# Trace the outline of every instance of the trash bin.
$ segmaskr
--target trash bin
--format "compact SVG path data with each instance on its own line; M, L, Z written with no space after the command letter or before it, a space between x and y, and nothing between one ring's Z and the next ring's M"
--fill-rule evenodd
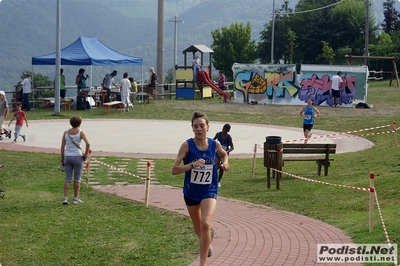
M279 136L267 136L266 139L266 143L269 144L277 144L281 143L281 137Z
M282 153L277 151L281 151L283 147L280 136L268 136L266 137L266 141L264 144L264 166L270 168L276 168L278 165L278 161L282 161L281 159L279 160L278 156L282 156Z
M264 142L264 165L267 169L267 187L269 190L271 183L271 176L270 174L271 168L279 171L275 173L275 170L272 170L273 178L276 176L276 189L279 189L279 186L281 175L280 171L282 170L283 162L282 157L282 153L283 145L281 141L281 137L277 136L266 136L266 142Z

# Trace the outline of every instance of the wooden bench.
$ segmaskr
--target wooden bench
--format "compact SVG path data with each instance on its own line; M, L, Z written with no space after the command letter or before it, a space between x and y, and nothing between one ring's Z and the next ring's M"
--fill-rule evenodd
M64 99L60 101L63 103L64 107L64 111L66 111L68 109L69 112L71 109L71 103L72 99L66 98L64 98Z
M111 102L103 103L103 112L105 108L106 110L107 108L107 112L108 116L110 113L110 109L113 105L115 108L115 113L117 109L118 108L122 108L123 103L121 102L123 101L113 101Z
M38 101L41 102L42 100L43 104L43 108L47 109L48 108L53 108L53 104L52 103L50 103L55 101L55 98L50 97L48 98L38 98ZM66 111L68 109L69 112L71 108L71 104L72 98L64 98L62 101L60 98L60 103L63 103L64 107L64 111Z
M330 161L334 160L333 158L329 158L330 154L336 154L336 144L309 143L308 144L298 143L283 143L283 163L286 161L315 161L318 165L318 176L322 175L321 174L321 169L324 165L324 173L326 177L328 174L328 168L330 165ZM300 157L290 157L284 156L288 154L316 155L324 154L324 157L304 156Z

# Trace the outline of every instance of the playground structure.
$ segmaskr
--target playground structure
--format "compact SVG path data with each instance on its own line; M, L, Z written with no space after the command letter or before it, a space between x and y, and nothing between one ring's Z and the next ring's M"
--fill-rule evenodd
M346 60L347 58L347 63L349 67L351 64L351 60L352 58L357 59L376 59L391 60L393 64L393 66L389 85L390 87L394 78L395 78L397 83L397 87L400 87L399 80L399 78L396 65L399 59L399 57L392 57L372 56L361 56L345 55ZM370 74L373 74L373 80L379 80L383 79L381 75L380 77L375 76L377 73L377 71L370 71ZM380 74L382 74L382 71L380 71Z
M214 83L211 79L212 73L212 60L213 50L208 47L204 45L192 45L183 51L184 57L184 66L175 65L176 89L176 99L182 98L195 99L196 84L200 93L200 99L209 98L213 98L213 91L215 91L222 96L223 96L225 101L229 98L229 93L223 91L217 86ZM200 54L201 65L200 69L192 65L192 60L194 59L197 52L201 53ZM205 53L209 53L209 65L205 67L204 63ZM190 62L188 62L188 54L192 53Z

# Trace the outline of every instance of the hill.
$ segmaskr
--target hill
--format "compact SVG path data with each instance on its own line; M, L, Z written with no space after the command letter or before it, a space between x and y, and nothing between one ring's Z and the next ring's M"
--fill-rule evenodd
M62 31L61 42L61 48L65 47L80 37L93 37L97 38L109 47L122 53L144 58L144 73L143 80L147 79L149 67L156 65L157 33L157 10L158 0L113 1L105 0L70 0L62 2L61 27ZM54 52L56 48L56 7L57 1L39 0L2 0L0 6L0 90L11 90L14 83L18 82L23 71L32 69L31 62L31 57ZM247 1L235 0L217 0L204 2L197 0L165 0L164 7L165 15L164 32L164 74L173 66L174 24L169 22L173 19L175 14L179 13L179 19L186 23L178 23L178 64L183 64L183 57L181 51L193 44L204 44L208 46L212 43L211 31L229 25L234 22L251 23L253 38L258 41L260 32L271 17L272 1L252 0ZM94 67L92 77L93 85L99 85L105 74L110 72L114 68L104 67ZM63 66L67 81L67 85L73 85L79 67ZM119 73L127 71L138 80L142 80L140 67L118 67ZM39 72L53 79L55 71L53 66L39 67L35 65L34 72ZM382 9L382 3L374 2L374 11ZM284 4L277 1L277 6ZM295 6L293 1L289 6ZM122 76L118 74L117 81Z

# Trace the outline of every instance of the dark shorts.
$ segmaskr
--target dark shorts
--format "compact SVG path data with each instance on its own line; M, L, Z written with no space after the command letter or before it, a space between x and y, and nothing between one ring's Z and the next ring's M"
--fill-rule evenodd
M196 201L189 198L185 196L184 195L184 200L186 205L189 206L196 206L200 204L201 203L200 201ZM205 198L212 198L217 199L217 194L213 194L215 195L212 195L208 197Z
M311 131L311 130L313 126L313 124L303 124L303 131L307 131L305 130Z
M340 91L338 90L332 90L332 97L336 98L340 98Z
M219 88L223 91L224 91L228 88L225 86L221 86L223 87L219 86Z

